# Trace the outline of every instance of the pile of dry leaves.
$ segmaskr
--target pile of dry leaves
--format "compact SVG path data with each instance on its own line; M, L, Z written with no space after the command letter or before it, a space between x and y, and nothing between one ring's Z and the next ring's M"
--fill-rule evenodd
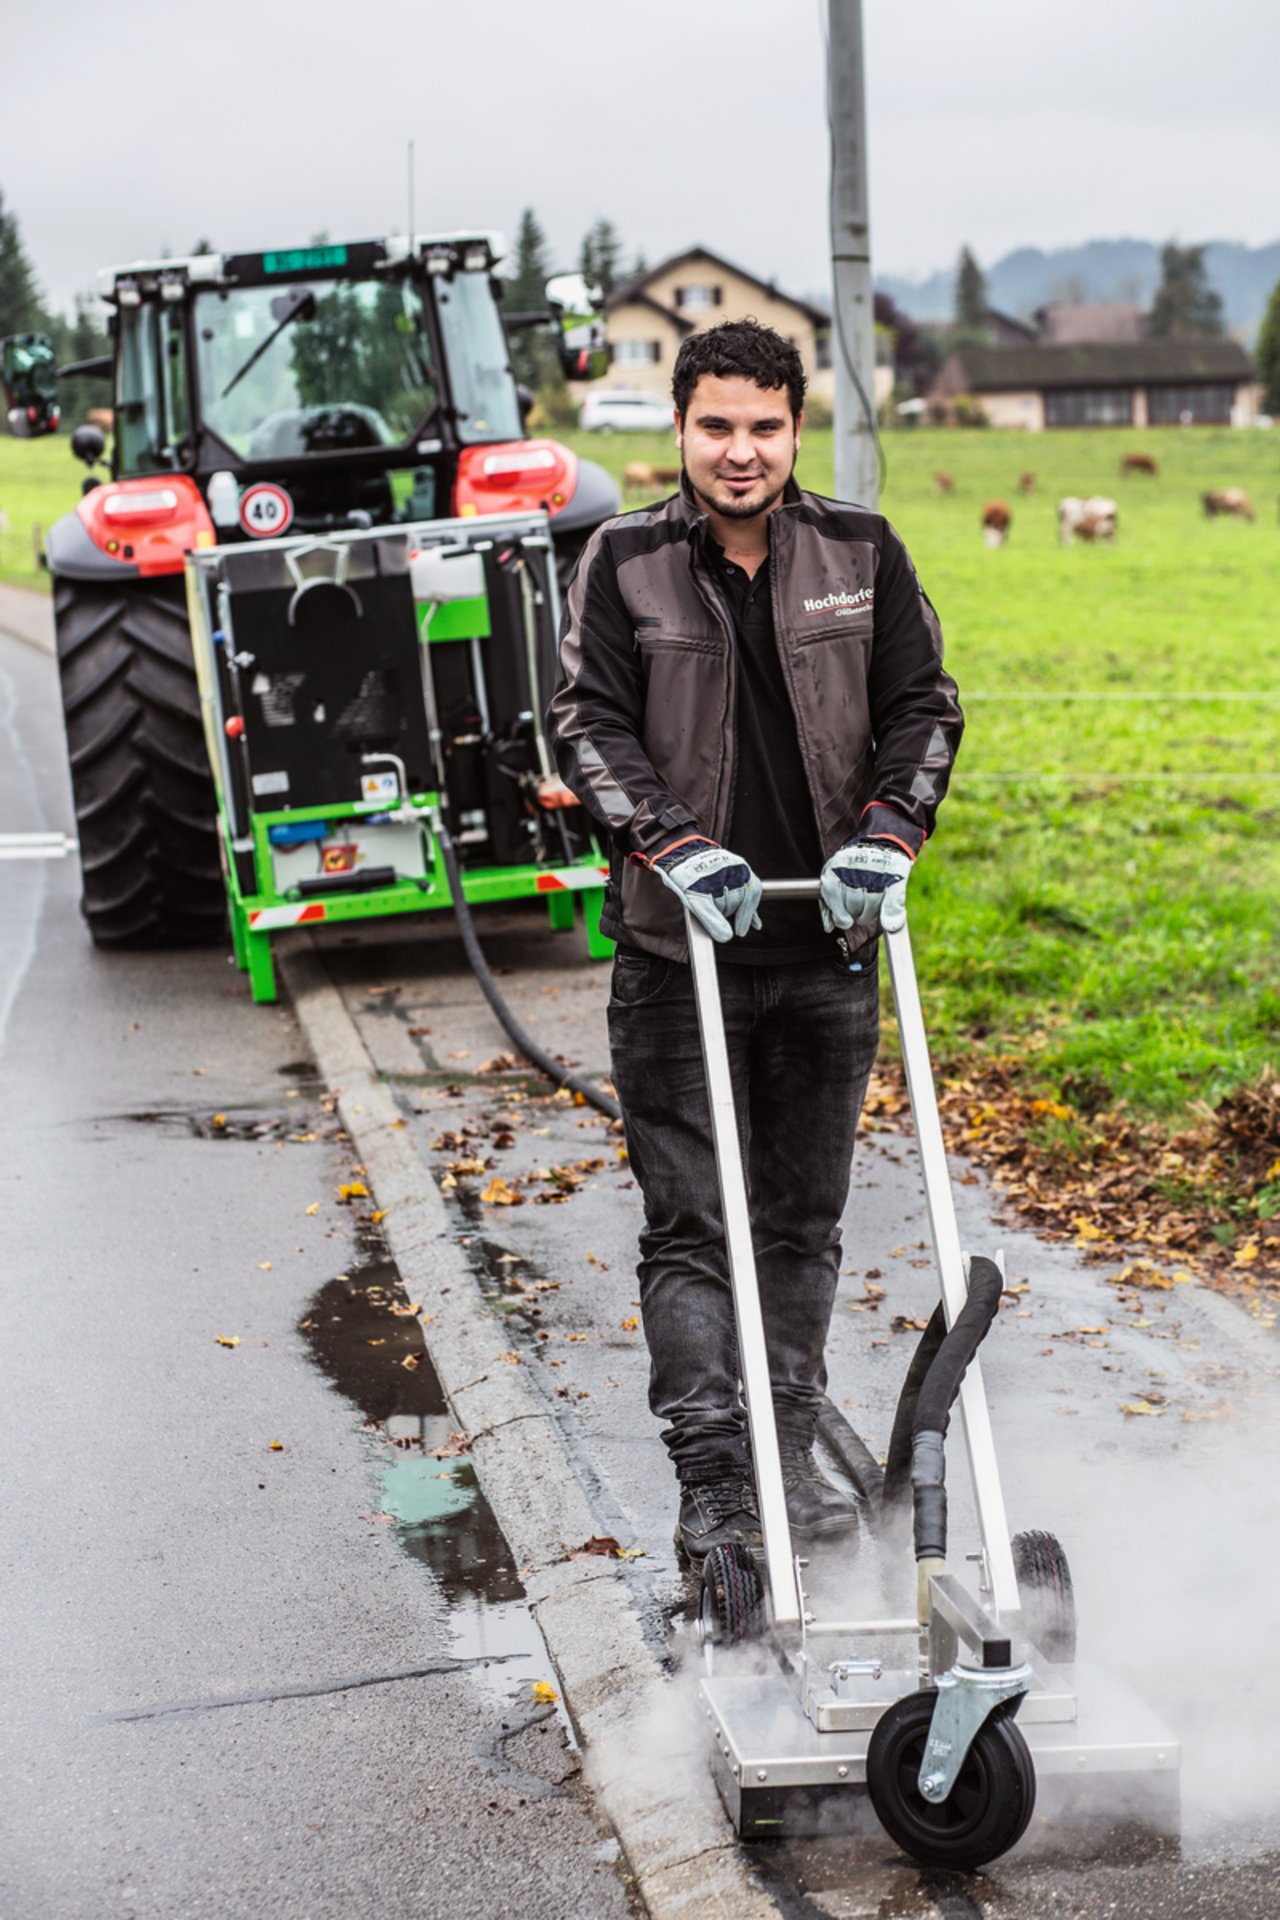
M1140 1255L1159 1266L1177 1265L1219 1285L1280 1291L1280 1217L1260 1218L1257 1198L1280 1183L1280 1078L1268 1067L1257 1081L1200 1112L1190 1128L1171 1136L1153 1122L1140 1122L1122 1106L1087 1117L1064 1103L1030 1097L1018 1088L1018 1059L971 1060L961 1072L939 1082L938 1099L947 1147L994 1173L1001 1193L1045 1236L1074 1242L1091 1261L1113 1263L1119 1255ZM871 1130L909 1120L910 1109L902 1068L895 1064L874 1078L864 1109L864 1124Z

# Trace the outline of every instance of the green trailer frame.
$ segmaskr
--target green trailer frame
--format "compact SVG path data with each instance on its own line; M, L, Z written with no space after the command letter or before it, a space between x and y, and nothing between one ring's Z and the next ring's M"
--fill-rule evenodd
M223 557L246 549L212 547L195 549L186 556L186 581L192 640L206 741L217 794L222 859L235 961L248 976L254 1002L271 1004L277 997L273 942L289 930L448 909L456 906L438 839L441 817L448 818L449 798L440 785L410 792L400 789L390 815L385 798L297 806L242 803L247 819L232 820L232 756L238 748L216 652L226 642L229 608L218 604L218 575ZM277 837L329 827L376 836L378 822L388 819L415 828L420 850L416 872L398 873L393 883L315 897L296 885L280 884ZM608 863L593 837L586 852L572 861L466 866L460 875L465 902L472 907L539 896L545 898L552 929L569 932L581 913L590 958L609 958L614 944L599 930ZM303 560L373 539L404 539L410 552L515 538L546 551L543 618L556 619L555 567L545 514L478 517L255 543L258 551L278 550ZM431 648L444 644L476 645L489 634L489 608L483 593L415 607L427 710L432 715ZM394 765L394 755L373 757Z

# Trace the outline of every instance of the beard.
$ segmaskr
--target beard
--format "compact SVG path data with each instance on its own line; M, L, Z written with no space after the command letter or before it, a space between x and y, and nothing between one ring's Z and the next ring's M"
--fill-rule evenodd
M750 495L742 498L732 495L720 499L715 493L697 484L685 469L692 490L702 504L725 519L752 519L770 511L781 498L794 471L795 461L794 457L786 477L773 486L767 477L761 484L770 489L762 495Z

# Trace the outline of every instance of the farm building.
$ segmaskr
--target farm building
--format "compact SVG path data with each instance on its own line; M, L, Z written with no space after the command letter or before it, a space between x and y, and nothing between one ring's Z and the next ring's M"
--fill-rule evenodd
M830 400L835 387L831 359L831 312L805 299L795 297L698 245L687 249L617 287L606 302L606 333L614 358L609 373L586 387L587 391L610 388L668 396L676 353L682 340L696 329L749 316L776 329L799 348L811 392Z
M968 394L978 399L991 426L1036 429L1059 426L1155 426L1165 424L1247 425L1258 415L1256 370L1241 344L1228 338L1146 338L1016 346L957 347L944 361L927 396L931 414L944 419L957 395Z

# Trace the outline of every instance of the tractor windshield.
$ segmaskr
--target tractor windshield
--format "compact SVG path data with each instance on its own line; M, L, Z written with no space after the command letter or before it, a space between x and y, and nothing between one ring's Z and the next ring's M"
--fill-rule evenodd
M246 287L198 293L195 301L194 322L202 421L245 461L267 461L399 445L426 422L439 400L420 295L410 281L378 279Z

